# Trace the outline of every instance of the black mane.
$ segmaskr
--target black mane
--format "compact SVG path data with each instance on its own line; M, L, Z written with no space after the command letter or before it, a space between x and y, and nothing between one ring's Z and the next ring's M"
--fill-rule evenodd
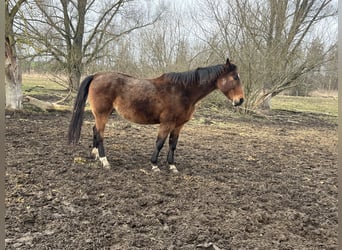
M235 65L231 64L229 68L227 68L225 64L220 64L218 65L206 67L200 67L194 70L183 72L175 72L165 73L164 76L165 77L173 84L181 84L186 87L189 86L207 84L205 83L210 83L214 81L226 71L226 72L230 72L236 69Z

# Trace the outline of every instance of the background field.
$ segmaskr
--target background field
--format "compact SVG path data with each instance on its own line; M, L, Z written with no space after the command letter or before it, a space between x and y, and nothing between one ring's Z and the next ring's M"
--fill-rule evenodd
M337 91L328 92L323 90L321 91L315 91L312 96L308 97L279 95L272 99L271 106L272 109L278 109L291 111L310 112L332 115L337 117L338 113L338 102ZM56 82L61 80L51 75L31 74L23 74L23 90L24 94L40 97L43 99L51 98L55 100L64 96L67 92L64 87ZM227 107L227 101L225 97L217 91L213 93L203 100L203 106L215 109L223 107ZM71 100L68 104L72 104Z

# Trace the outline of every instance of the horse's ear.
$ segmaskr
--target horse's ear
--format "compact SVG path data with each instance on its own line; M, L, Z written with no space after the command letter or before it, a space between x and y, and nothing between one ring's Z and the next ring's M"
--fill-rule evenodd
M226 65L230 65L230 61L229 58L227 58L226 63Z

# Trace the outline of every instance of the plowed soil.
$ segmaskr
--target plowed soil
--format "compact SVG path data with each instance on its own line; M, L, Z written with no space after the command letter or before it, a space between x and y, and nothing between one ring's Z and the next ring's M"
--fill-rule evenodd
M67 146L66 137L71 113L41 113L37 112L8 114L6 118L6 229L6 249L13 249L291 249L310 250L337 249L337 126L335 118L329 116L281 111L273 111L268 115L257 117L238 116L227 111L219 113L198 110L195 116L182 130L175 156L176 165L180 171L177 175L170 172L166 164L167 144L163 149L159 159L160 173L153 173L149 162L156 138L157 126L143 126L130 123L113 114L107 126L105 146L112 169L103 169L99 163L90 158L93 120L91 113L86 113L80 144Z

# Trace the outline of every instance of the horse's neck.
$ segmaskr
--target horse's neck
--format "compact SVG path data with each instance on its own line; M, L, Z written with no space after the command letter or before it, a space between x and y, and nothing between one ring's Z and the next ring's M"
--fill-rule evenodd
M216 85L216 81L215 81L204 84L198 85L193 88L191 92L192 93L192 97L191 98L195 105L195 103L196 103L205 97L217 88Z

